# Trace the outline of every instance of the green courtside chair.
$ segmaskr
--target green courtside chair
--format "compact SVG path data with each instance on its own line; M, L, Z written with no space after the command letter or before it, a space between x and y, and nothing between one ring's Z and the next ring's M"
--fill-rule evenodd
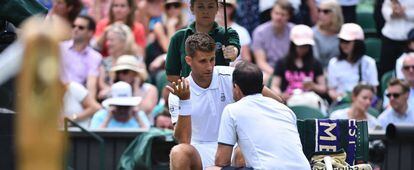
M297 125L304 153L310 162L312 155L316 152L315 150L321 151L322 145L326 146L326 145L335 146L336 151L343 149L349 155L354 155L354 159L356 163L366 163L368 160L369 148L368 141L369 137L368 132L368 126L366 121L350 121L345 119L339 120L317 119L310 119L306 120L298 120ZM332 137L334 136L334 140L330 140L322 141L321 136ZM350 143L355 143L354 153L349 152L353 150L348 147L352 144ZM328 127L326 125L325 127L321 126L321 122L326 122L331 121ZM354 140L350 140L350 135L352 134L356 135ZM351 122L355 123L357 127L350 127Z
M382 97L385 91L388 86L389 81L393 78L395 78L395 72L396 71L393 70L389 71L383 74L383 76L381 78L381 85L380 83L381 91L381 95Z
M380 39L379 38L371 37L370 38L366 38L364 41L366 46L366 54L371 57L375 59L377 65L377 67L380 61L381 52L381 48L382 44Z
M148 132L143 133L135 138L129 145L121 156L118 166L117 170L132 170L136 169L143 170L149 170L153 169L160 170L169 170L169 155L171 148L177 144L173 136L173 130L155 128L151 128Z
M316 109L306 106L291 106L290 108L295 114L298 120L315 119L321 119L326 117L322 114L322 112Z
M363 11L359 12L357 12L357 24L360 25L363 29L366 36L367 34L367 37L375 37L376 33L375 20L374 22L373 12Z

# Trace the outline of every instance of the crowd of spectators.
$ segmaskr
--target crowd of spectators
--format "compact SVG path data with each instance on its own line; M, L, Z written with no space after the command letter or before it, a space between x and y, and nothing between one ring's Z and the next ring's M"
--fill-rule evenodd
M227 0L226 5L219 3L215 12L215 1L204 1L195 5L193 0L49 0L38 1L50 10L45 19L50 19L54 14L64 18L72 27L71 39L61 42L62 74L61 78L66 87L64 115L88 127L95 116L105 110L109 113L116 109L106 107L98 103L113 97L113 86L119 82L126 82L132 90L131 97L140 97L140 103L131 107L135 115L145 115L149 123L140 125L144 127L157 124L157 120L165 127L172 128L163 120L168 118L166 98L162 96L166 81L176 81L181 76L188 76L191 70L185 60L186 54L184 44L186 37L198 32L208 33L216 42L216 65L235 65L242 60L254 63L262 70L264 79L263 83L286 101L298 96L312 96L333 106L348 98L351 102L349 110L358 110L359 118L371 120L368 115L363 115L365 107L355 105L361 94L370 93L369 107L373 107L379 111L390 109L395 105L395 100L402 96L383 87L388 82L381 83L382 75L393 69L396 76L402 83L391 83L392 87L399 84L408 85L408 91L402 88L408 95L407 102L414 103L414 66L413 62L414 40L414 3L409 0L385 0L379 7L385 22L375 37L381 38L382 44L381 53L380 60L376 60L367 54L368 47L365 43L367 36L365 29L356 23L358 0L347 1L341 0L254 0L250 1L234 0ZM230 28L224 32L225 19ZM361 84L368 87L358 91ZM320 111L327 113L326 107ZM168 78L161 79L163 74ZM387 89L383 93L381 88ZM107 127L101 125L95 127Z

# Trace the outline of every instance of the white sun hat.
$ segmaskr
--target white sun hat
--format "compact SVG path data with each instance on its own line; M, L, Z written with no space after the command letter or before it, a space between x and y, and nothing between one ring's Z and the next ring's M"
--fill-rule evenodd
M136 106L141 102L142 98L140 97L132 97L132 90L131 86L127 83L122 81L116 83L111 86L111 93L112 97L103 101L102 104L105 108L107 108L112 105L117 106Z

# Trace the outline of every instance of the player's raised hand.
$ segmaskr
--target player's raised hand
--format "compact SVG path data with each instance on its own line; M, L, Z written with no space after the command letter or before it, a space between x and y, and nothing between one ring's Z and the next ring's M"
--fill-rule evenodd
M184 77L180 77L182 78L178 80L176 84L176 82L174 82L170 85L168 85L166 86L169 91L173 94L179 97L181 101L182 100L186 100L190 99L190 93L189 84L188 79L187 81Z

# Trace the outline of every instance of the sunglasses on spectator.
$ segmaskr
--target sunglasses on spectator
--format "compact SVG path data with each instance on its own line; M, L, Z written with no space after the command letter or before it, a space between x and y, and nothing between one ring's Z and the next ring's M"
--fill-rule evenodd
M342 39L340 39L340 43L342 43L347 44L351 42L351 41L346 40Z
M391 96L395 99L400 97L401 93L388 93L385 95L389 98L391 98Z
M83 30L87 27L80 25L75 25L71 26L75 29L76 28L80 29L78 30Z
M120 70L115 72L117 73L115 74L127 74L131 71L129 70Z
M404 65L403 68L404 70L409 71L411 69L413 69L414 71L414 65Z
M181 6L181 4L177 2L175 3L169 3L165 5L166 9L169 9L173 7L174 8L180 8Z
M332 12L332 10L330 9L318 9L318 13L322 13L321 12L325 14L328 14Z

